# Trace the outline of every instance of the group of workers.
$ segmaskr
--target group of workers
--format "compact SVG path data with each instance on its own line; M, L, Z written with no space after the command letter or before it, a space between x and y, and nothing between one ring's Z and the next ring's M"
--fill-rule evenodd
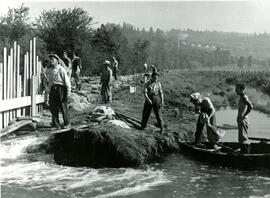
M160 128L161 133L163 132L164 126L162 118L160 113L160 109L164 104L164 98L162 89L161 84L156 77L160 75L159 74L154 66L151 66L153 70L151 76L147 75L148 74L144 75L145 79L144 91L145 101L142 118L141 127L143 129L146 127L152 108L156 117L157 123ZM213 142L218 141L218 139L210 137L212 133L217 133L216 118L215 109L209 97L204 97L198 92L190 95L190 101L194 104L195 108L195 112L199 114L197 123L196 128L194 145L200 148L201 144L202 134L204 126L206 126L208 138L208 141ZM238 104L238 114L237 118L238 134L238 140L241 146L241 152L245 153L249 153L250 149L250 143L248 137L248 115L252 109L253 106L248 97L244 92L245 88L245 84L237 84L235 87L235 93L240 96ZM147 69L147 63L143 66ZM149 81L149 77L151 77ZM215 144L212 145L215 146Z
M62 59L56 54L50 54L49 56L50 62L43 64L42 79L43 85L45 92L45 102L48 105L52 115L52 120L51 125L52 129L70 128L70 123L68 111L68 98L70 97L71 89L71 77L73 77L76 85L75 89L79 91L81 88L80 72L82 68L81 60L76 53L73 53L73 59L68 58L67 53L64 51ZM101 87L101 91L102 99L103 103L107 103L111 101L111 95L112 76L117 80L117 71L118 63L115 57L113 57L113 66L112 71L109 67L111 61L105 60L103 64L103 69L101 73L101 82L100 80ZM59 111L62 113L64 122L62 126L60 123L59 118Z
M66 128L70 126L68 114L67 103L71 89L71 84L70 79L72 75L76 83L76 89L80 91L80 71L82 67L80 58L74 54L72 62L67 56L67 53L63 52L63 60L59 58L56 54L49 55L51 65L48 76L50 90L49 99L50 109L52 116L52 127L61 128L59 120L59 109L62 113L64 122L62 128ZM164 130L164 123L160 111L164 104L164 98L161 84L158 80L159 73L154 65L151 66L152 72L153 73L144 75L144 91L143 91L145 99L143 110L141 125L141 129L144 129L147 125L148 120L153 109L157 121L157 125L160 129L161 134ZM200 146L201 142L203 129L205 125L208 132L214 127L216 127L216 118L215 109L209 97L204 97L199 93L194 93L190 95L190 101L194 104L196 113L199 113L199 115L196 127L195 138L195 146ZM248 115L253 107L247 96L244 92L245 88L245 84L237 84L235 88L236 94L240 96L238 104L238 114L237 118L238 130L238 140L242 147L243 152L249 152L248 127ZM111 102L112 98L111 88L112 84L112 78L117 79L118 63L114 56L112 59L112 66L109 60L105 60L103 63L103 68L100 79L102 102L107 103ZM147 71L147 65L145 62L144 67ZM210 142L212 140L208 138Z

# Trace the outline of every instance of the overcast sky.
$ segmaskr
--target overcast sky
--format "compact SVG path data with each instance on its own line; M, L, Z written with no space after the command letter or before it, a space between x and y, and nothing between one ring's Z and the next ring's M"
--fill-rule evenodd
M163 1L93 1L41 1L24 1L26 6L30 8L30 15L32 19L39 16L42 10L57 9L80 7L88 11L90 15L94 17L94 22L98 22L98 24L110 22L113 23L120 23L127 22L137 27L141 28L145 27L146 29L153 27L154 29L159 28L163 30L168 30L172 28L190 28L196 30L212 30L236 32L244 32L248 33L259 32L270 32L270 1L182 1L173 1L169 2ZM6 14L8 7L16 7L23 2L11 0L1 0L0 5L0 15Z

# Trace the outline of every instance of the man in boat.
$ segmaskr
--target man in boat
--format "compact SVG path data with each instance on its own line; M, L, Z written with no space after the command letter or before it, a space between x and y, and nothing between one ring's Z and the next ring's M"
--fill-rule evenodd
M60 129L61 127L59 120L59 110L61 111L63 116L64 124L63 128L67 128L70 127L67 104L71 91L71 85L70 80L65 69L61 66L59 62L60 58L55 54L50 54L52 55L49 55L51 66L51 68L49 74L49 80L50 90L49 99L50 109L52 116L52 121L51 125L57 129Z
M112 98L111 88L112 78L112 71L109 67L110 65L110 61L106 60L105 60L103 64L103 68L104 67L101 74L100 82L101 86L101 90L102 102L105 103L111 102Z
M238 132L238 140L241 145L241 152L245 153L249 153L250 147L250 143L248 137L248 126L249 124L248 119L248 115L252 109L254 107L253 106L249 100L248 96L244 93L245 87L245 85L243 84L237 84L235 88L236 93L240 96L240 98L238 104L238 114L237 118Z
M195 112L200 114L197 122L195 136L195 145L197 146L201 145L201 141L204 124L207 128L207 131L212 131L212 127L216 128L216 120L215 109L210 99L211 98L206 97L202 98L201 94L197 92L190 95L190 101L194 104L195 108Z
M152 70L151 79L145 83L144 88L144 95L146 100L145 101L143 111L141 126L141 129L144 129L147 125L148 120L152 110L152 107L157 120L157 124L160 129L160 132L163 133L163 121L160 112L161 107L164 106L164 98L162 89L161 84L158 80L158 78L159 74L154 66L151 66L153 71Z

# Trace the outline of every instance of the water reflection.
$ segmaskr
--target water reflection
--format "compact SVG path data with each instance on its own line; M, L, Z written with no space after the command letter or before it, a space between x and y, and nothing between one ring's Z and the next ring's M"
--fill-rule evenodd
M249 128L248 133L250 137L270 138L270 117L263 113L261 113L257 111L252 111L249 115ZM235 126L237 125L236 120L237 114L237 110L235 109L221 109L216 112L217 118L217 125L229 124ZM237 142L238 140L238 131L236 130L226 130L226 134L223 138L222 140L225 141L233 141Z

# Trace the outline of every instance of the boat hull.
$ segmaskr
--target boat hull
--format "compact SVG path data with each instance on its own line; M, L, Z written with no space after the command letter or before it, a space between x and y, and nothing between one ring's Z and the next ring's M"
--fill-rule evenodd
M226 151L222 148L218 150L194 147L191 142L181 142L180 145L182 153L193 158L210 163L214 165L230 167L245 169L254 169L263 168L270 169L270 144L254 143L251 144L251 154L245 154L239 155L231 153ZM222 144L231 148L235 149L239 148L239 143L234 143L224 142ZM204 143L208 146L209 143Z

